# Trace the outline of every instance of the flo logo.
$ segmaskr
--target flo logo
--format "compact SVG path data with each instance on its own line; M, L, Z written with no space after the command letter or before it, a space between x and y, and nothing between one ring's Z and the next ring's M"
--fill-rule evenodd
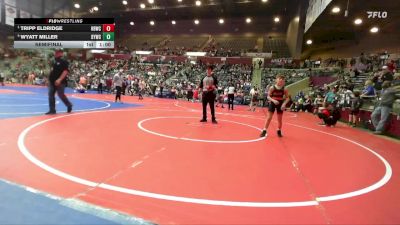
M367 11L368 17L369 18L387 18L388 14L386 11L380 12L382 11Z

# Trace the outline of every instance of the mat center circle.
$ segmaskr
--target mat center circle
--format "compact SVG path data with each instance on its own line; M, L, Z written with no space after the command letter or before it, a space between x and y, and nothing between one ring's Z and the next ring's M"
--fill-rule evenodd
M258 135L261 130L255 126L244 123L229 120L219 119L219 124L213 124L209 121L206 123L200 123L197 117L173 116L166 117L154 117L141 120L137 124L140 130L158 136L177 140L198 142L217 143L246 143L259 141L266 138L259 138ZM247 134L258 138L253 138L243 139L243 134ZM164 120L164 124L160 125L160 120ZM230 123L230 126L224 126L225 123ZM237 128L236 130L232 128L232 124ZM244 132L243 129L247 129Z

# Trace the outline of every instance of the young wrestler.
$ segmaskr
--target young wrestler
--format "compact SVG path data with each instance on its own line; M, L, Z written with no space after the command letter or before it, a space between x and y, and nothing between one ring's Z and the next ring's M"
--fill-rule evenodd
M282 75L277 75L275 85L271 87L270 88L268 92L267 99L270 103L269 102L269 107L268 114L266 119L264 128L261 134L260 133L260 137L265 137L267 134L267 130L269 126L273 116L273 115L276 109L277 112L278 120L278 126L277 135L282 138L282 131L281 133L282 126L282 122L283 112L286 108L286 104L290 101L290 97L287 90L284 86L285 84L285 77Z

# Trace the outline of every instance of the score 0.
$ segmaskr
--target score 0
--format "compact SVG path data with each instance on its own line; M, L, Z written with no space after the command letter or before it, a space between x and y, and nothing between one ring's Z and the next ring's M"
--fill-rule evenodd
M115 25L113 24L103 24L103 32L114 32Z

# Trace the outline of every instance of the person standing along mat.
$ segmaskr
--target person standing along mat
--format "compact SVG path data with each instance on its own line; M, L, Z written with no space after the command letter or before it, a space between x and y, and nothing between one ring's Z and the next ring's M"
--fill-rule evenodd
M379 100L377 101L376 106L374 110L371 115L371 117L372 123L375 129L374 135L375 134L379 135L383 134L386 129L391 117L391 112L393 109L393 105L395 101L400 97L396 94L400 92L400 87L391 87L391 82L389 81L384 81L382 85L382 89Z
M216 124L217 122L215 116L215 110L214 105L215 101L218 82L216 78L213 74L213 68L212 66L208 66L207 71L207 76L202 79L199 85L199 90L203 91L202 97L203 115L202 120L199 121L202 122L207 122L207 104L211 105L210 106L211 113L212 117L212 123Z
M4 83L5 77L4 79L3 73L0 73L0 86L5 86Z
M124 69L120 69L119 72L116 73L113 78L113 82L112 82L116 90L115 102L117 102L119 100L120 103L122 103L121 99L122 85L123 80L122 79L120 74L122 74L123 70Z
M231 81L230 85L229 83L228 92L228 110L234 110L234 99L235 93L236 91L234 86Z
M48 91L49 107L49 111L44 114L49 115L56 114L55 93L57 92L58 95L67 108L67 112L70 113L72 112L72 103L69 101L64 92L67 85L67 76L69 72L69 64L66 60L62 59L63 51L57 50L54 55L55 59L52 70L49 76L48 83Z

